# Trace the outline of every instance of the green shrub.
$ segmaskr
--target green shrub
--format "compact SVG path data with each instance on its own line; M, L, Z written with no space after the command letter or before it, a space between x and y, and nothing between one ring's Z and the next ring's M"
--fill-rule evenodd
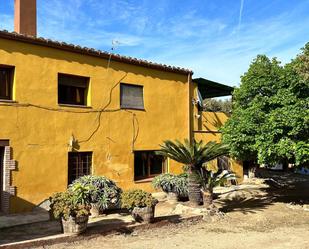
M53 214L55 218L61 218L68 219L69 217L70 216L75 217L79 217L89 215L89 212L91 207L87 199L80 199L81 194L80 196L80 190L77 194L71 191L65 191L67 192L62 192L56 193L52 196L50 198L50 203L51 201L50 207Z
M105 209L118 206L120 200L120 196L122 191L115 183L115 182L105 177L101 176L94 176L88 175L79 178L72 183L69 187L69 189L73 190L77 187L81 185L89 188L89 198L90 203L94 203L99 205L100 209Z
M186 173L178 175L176 175L168 173L164 173L155 177L152 182L153 187L156 189L163 189L161 190L167 193L172 192L182 196L186 196L188 192L187 181L187 175Z
M121 198L122 208L125 208L131 210L136 207L150 207L155 206L158 202L158 200L156 199L149 193L139 189L135 189L137 190L132 190L126 191L122 193Z

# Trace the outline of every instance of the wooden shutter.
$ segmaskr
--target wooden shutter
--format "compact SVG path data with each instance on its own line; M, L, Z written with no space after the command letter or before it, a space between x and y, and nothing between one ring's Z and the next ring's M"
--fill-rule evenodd
M59 74L58 76L58 80L59 84L64 85L78 87L87 88L88 86L89 78L87 77L77 76L71 75Z
M143 90L143 86L133 85L125 84L121 84L120 94L121 100L121 108L136 109L144 109Z

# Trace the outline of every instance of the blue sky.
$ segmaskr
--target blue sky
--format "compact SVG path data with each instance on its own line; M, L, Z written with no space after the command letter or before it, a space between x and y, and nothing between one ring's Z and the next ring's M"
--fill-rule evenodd
M153 61L192 69L195 77L203 77L234 86L239 84L241 75L247 70L250 63L257 54L266 54L272 57L276 57L284 63L294 57L309 39L309 0L146 0L38 0L38 36L44 37L109 51L112 46L112 40L118 41L115 52L121 54ZM0 11L0 29L13 30L13 8L14 0L1 0Z

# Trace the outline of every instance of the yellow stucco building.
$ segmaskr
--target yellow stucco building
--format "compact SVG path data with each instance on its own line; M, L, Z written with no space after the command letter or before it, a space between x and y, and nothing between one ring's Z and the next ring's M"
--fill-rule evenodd
M163 140L193 138L206 140L220 140L220 134L214 130L218 128L211 120L219 119L223 123L227 118L224 114L203 113L201 118L195 101L199 83L192 80L192 71L185 69L172 67L95 50L8 32L0 31L0 151L1 173L1 212L10 213L29 211L55 192L65 190L71 181L84 174L103 175L112 179L122 188L140 188L152 191L150 181L153 176L162 172L180 173L183 167L174 162L159 157L154 154ZM236 171L241 175L241 165L233 162Z

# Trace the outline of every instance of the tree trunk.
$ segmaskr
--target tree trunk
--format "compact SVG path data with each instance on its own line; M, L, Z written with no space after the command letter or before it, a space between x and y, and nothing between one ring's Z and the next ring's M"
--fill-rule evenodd
M189 173L188 182L188 195L190 203L195 206L199 205L202 203L201 186L198 180L196 172L193 171Z

